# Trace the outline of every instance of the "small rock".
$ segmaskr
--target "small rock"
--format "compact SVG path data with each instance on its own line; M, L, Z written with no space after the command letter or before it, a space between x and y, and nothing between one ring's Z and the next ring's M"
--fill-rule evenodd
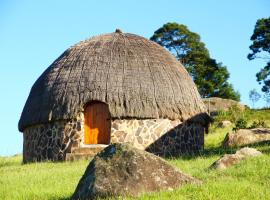
M235 153L241 155L242 155L246 157L253 157L262 155L262 153L254 148L253 148L246 147L242 148Z
M221 121L218 125L220 128L224 128L232 125L232 123L228 120L223 120L225 121Z
M163 190L171 190L184 184L191 183L200 184L200 181L183 173L167 163L161 158L142 150L137 149L128 144L112 144L96 155L92 161L90 162L75 191L71 199L76 200L94 199L98 197L105 198L124 196L137 196L142 193Z
M244 160L250 157L254 157L262 155L263 154L259 151L253 148L250 148L246 147L239 150L234 154L226 154L224 155L219 159L213 163L210 167L213 168L221 170L226 169L226 168L238 163L242 160Z
M234 147L247 145L249 144L253 144L266 141L270 141L270 129L264 128L257 128L253 129L239 129L238 131L229 133L226 136L223 142L223 146L226 147Z

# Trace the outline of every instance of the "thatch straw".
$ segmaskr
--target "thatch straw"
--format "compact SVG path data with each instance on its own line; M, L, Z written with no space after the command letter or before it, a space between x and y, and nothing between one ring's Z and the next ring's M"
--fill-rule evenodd
M205 112L205 107L201 100L195 85L185 69L172 55L159 45L142 37L133 34L118 32L94 37L76 44L68 49L56 60L52 63L38 79L33 86L30 93L22 113L19 123L19 130L22 131L27 127L35 124L46 123L54 120L71 119L84 109L85 104L90 101L95 100L106 102L109 106L112 118L164 118L185 120L199 113Z

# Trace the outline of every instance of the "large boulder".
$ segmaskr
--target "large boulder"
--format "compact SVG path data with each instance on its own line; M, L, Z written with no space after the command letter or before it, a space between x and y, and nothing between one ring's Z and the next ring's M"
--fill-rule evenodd
M213 97L209 98L204 98L203 101L208 111L211 115L215 115L217 112L222 110L224 111L228 111L230 108L235 106L241 110L244 110L245 108L245 106L238 102L230 99L225 99L217 97Z
M262 155L262 153L261 152L256 150L257 149L251 148L246 147L239 150L234 154L226 154L224 155L216 161L211 165L211 168L213 168L221 170L225 169L231 166L240 162L241 161L251 157L254 157Z
M270 129L264 128L257 128L253 129L240 129L235 132L231 132L227 134L223 142L223 146L226 147L232 147L243 146L251 144L254 144L267 141L270 141Z
M98 197L104 198L122 196L137 196L142 193L163 190L170 190L187 183L201 183L200 181L183 173L167 163L162 159L145 151L137 149L127 144L112 144L96 155L89 164L76 189L71 199L75 200L94 199Z

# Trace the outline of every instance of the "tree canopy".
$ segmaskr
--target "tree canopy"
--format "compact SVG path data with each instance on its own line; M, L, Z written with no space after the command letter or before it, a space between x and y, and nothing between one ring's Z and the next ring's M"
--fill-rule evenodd
M255 26L254 31L250 39L254 43L249 47L252 52L248 54L248 60L252 60L256 58L260 58L266 61L266 66L265 66L256 74L257 80L261 85L263 82L262 91L268 93L270 92L270 17L266 18L258 19Z
M155 34L149 39L156 42L170 51L185 67L193 79L198 89L200 94L203 98L208 97L218 97L236 100L239 101L240 97L239 93L234 91L233 87L228 81L229 77L229 73L226 67L222 63L218 63L215 59L211 58L209 52L197 33L192 32L184 25L176 23L167 23L153 33Z

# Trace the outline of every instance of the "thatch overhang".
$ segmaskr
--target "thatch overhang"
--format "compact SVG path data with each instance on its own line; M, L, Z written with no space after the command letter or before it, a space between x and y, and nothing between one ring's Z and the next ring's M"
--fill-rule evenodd
M108 104L112 118L164 118L185 120L205 112L205 107L201 99L196 87L188 73L182 65L172 55L159 45L142 37L133 34L116 31L117 32L93 37L77 44L69 48L46 69L34 84L24 107L19 123L19 130L22 131L27 127L36 124L47 123L51 121L75 118L78 114L84 110L84 106L89 102L95 100L104 102Z

